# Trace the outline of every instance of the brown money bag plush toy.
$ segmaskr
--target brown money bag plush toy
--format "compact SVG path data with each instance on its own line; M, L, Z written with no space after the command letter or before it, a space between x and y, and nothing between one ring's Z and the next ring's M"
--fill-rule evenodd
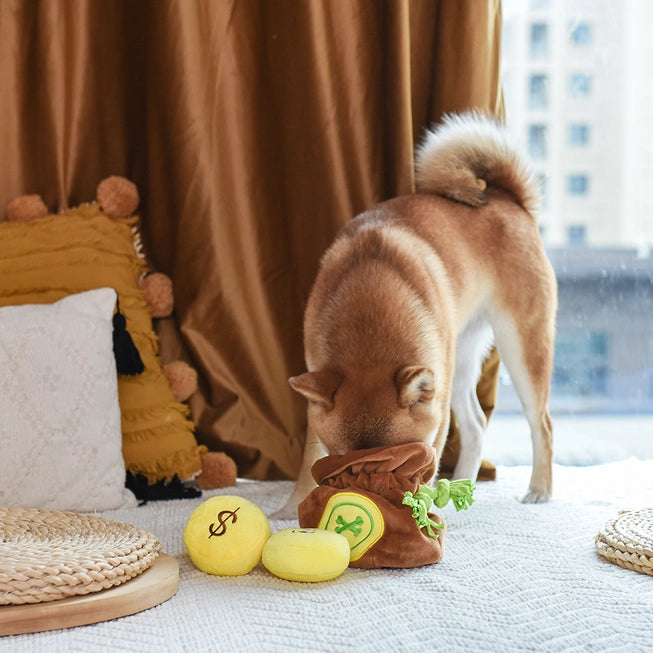
M322 528L342 534L349 540L351 549L350 566L364 568L392 567L397 568L414 567L438 562L443 557L444 547L445 525L440 517L428 511L432 504L443 508L451 499L458 510L467 508L473 501L474 484L470 480L456 481L440 480L436 489L426 485L435 475L435 450L425 443L409 443L399 445L352 451L342 455L328 456L317 461L312 468L312 474L318 485L298 507L298 516L301 527Z

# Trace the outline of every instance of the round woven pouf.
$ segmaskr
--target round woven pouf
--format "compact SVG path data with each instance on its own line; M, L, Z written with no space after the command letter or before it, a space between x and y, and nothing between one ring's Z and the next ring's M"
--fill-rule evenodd
M598 553L610 561L624 568L653 576L653 507L639 510L621 512L615 519L608 521L595 538L595 542Z
M20 605L44 602L96 592L116 586L140 574L152 565L162 548L154 535L128 524L116 522L92 515L58 511L0 507L0 605Z

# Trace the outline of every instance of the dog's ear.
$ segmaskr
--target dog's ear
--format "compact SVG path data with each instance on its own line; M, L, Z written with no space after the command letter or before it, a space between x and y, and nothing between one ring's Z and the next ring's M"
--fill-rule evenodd
M409 407L419 402L429 401L433 398L435 391L435 379L434 374L429 368L422 366L406 366L399 369L395 376L395 381L398 391L399 403L401 407Z
M334 372L329 370L323 370L315 372L309 372L290 378L289 383L292 388L304 396L310 401L318 403L322 405L328 410L332 410L334 406L334 397L335 393L342 381L341 376Z

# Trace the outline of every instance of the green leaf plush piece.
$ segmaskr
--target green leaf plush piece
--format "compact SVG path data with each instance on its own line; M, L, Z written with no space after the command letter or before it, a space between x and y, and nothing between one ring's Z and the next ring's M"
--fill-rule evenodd
M409 506L412 510L413 517L417 522L420 529L425 528L430 537L439 537L434 529L443 529L445 524L438 524L429 517L428 512L432 505L443 509L450 501L454 504L456 511L467 509L474 502L473 495L476 486L471 479L461 479L453 481L444 478L439 480L437 486L433 488L427 485L420 485L416 493L405 492L402 503Z

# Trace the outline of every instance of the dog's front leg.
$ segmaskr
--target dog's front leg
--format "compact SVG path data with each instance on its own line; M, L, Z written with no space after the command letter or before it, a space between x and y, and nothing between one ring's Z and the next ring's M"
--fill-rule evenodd
M323 446L309 425L307 432L307 438L305 443L299 475L292 493L284 506L270 515L272 519L293 520L297 520L297 508L299 504L317 485L314 480L311 473L311 469L315 461L325 456L326 452Z

